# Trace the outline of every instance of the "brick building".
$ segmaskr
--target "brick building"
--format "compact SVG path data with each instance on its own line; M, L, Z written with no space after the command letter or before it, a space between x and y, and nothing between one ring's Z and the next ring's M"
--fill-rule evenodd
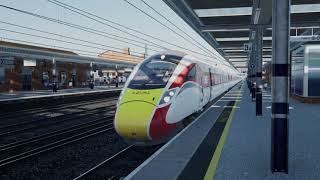
M52 60L39 58L35 59L27 59L22 57L9 55L0 52L0 92L16 91L27 90L34 90L49 89L52 81L52 66L53 68ZM62 62L56 61L56 75L58 79L60 88L66 88L71 84L68 82L72 82L72 87L83 87L86 83L90 75L90 64L86 63L74 63ZM68 51L41 47L3 41L0 41L0 46L19 48L25 50L37 50L42 52L51 53L58 53L61 55L73 55L78 56L75 53Z
M131 48L126 48L122 50L124 51L123 52L119 52L110 50L104 52L98 55L98 57L105 59L114 60L112 61L126 62L136 64L140 63L145 58L144 54L143 56L139 56L131 54L130 49ZM130 73L131 71L124 69L118 70L116 73L116 70L114 69L103 69L102 72L104 77L108 77L112 79L116 77L118 72L119 77L123 76L127 77Z
M137 64L143 60L144 58L144 56L140 56L131 54L130 49L131 48L126 48L122 51L124 52L120 52L109 50L104 52L98 55L98 57L106 59L118 61L123 62L127 62Z

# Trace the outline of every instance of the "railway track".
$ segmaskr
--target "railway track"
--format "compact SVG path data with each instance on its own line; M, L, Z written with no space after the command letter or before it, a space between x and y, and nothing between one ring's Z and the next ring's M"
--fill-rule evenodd
M87 179L90 175L92 176L97 169L105 165L111 161L116 159L117 158L121 156L125 153L133 148L133 145L129 145L113 155L109 157L108 158L97 165L93 167L87 171L81 174L77 177L72 180L74 180Z
M21 114L23 114L29 116L33 116L33 115L47 112L51 112L58 111L62 109L66 109L77 108L83 106L91 105L92 104L101 103L109 101L115 101L118 99L116 98L106 98L104 99L94 100L82 102L80 102L69 104L71 103L56 106L54 107L51 105L47 107L46 106L39 108L26 109L12 112L2 113L0 119L15 119L20 118L18 119L25 118L25 116L21 118ZM27 114L24 114L25 113Z
M13 167L17 167L27 168L23 171L28 172L28 164L35 162L41 159L46 159L50 160L51 153L56 152L60 152L60 157L65 158L61 155L65 150L72 152L75 147L82 147L82 142L94 144L95 140L105 136L117 139L113 126L112 121L114 117L115 103L112 105L110 100L115 100L118 98L110 98L100 101L94 101L69 105L61 106L50 109L51 111L58 111L65 108L69 109L76 108L82 111L72 112L56 117L32 119L25 119L21 122L12 123L7 125L0 126L0 140L6 143L0 143L0 169L3 169L2 173L11 174L10 171ZM114 149L114 143L106 144L109 153L107 153L110 157L98 165L99 158L93 163L88 162L88 168L96 163L98 164L97 166L91 169L89 176L94 176L96 169L102 168L117 161L121 161L121 158L128 156L133 157L134 151L134 146L128 146L124 149L120 149L127 145L123 142L117 142ZM48 112L47 109L39 111L37 110L30 113ZM83 169L69 178L71 178L78 174L85 169ZM5 117L14 117L14 115L8 115ZM140 157L146 156L143 152ZM82 179L88 176L87 175L83 175ZM108 107L104 102L108 101ZM16 177L13 173L11 177ZM12 138L16 138L13 142ZM76 154L81 153L81 151L76 153Z
M102 110L106 110L111 111L115 110L115 109L114 105L110 105L106 107L102 107L90 110L83 110L84 114L80 112L77 112L66 114L61 117L45 118L28 121L29 120L22 122L0 127L0 137L8 136L9 135L27 131L27 130L31 130L42 127L46 126L50 126L61 123L62 122L76 120L79 118L84 118L91 117L95 115ZM63 117L68 116L67 119Z
M93 167L77 176L77 177L73 178L74 180L91 179L121 179L126 176L143 162L160 148L162 145L153 146L148 148L131 145L129 145L115 153Z
M47 152L72 143L94 136L111 131L113 130L113 126L111 122L113 117L109 117L109 123L104 117L99 119L67 128L45 134L25 140L0 146L1 150L0 150L2 158L0 161L0 167L2 167L19 161L28 158L33 157L42 153ZM21 148L27 148L27 152L23 149ZM7 157L4 156L7 155Z

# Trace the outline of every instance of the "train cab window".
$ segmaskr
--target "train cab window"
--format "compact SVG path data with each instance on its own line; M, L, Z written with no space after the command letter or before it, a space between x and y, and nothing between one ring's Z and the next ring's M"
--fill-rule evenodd
M189 71L186 77L186 80L184 81L196 81L196 66L194 65Z
M164 88L176 67L178 65L175 63L167 61L163 61L155 59L153 59L142 64L133 78L130 82L128 86L128 88L137 89L149 89Z

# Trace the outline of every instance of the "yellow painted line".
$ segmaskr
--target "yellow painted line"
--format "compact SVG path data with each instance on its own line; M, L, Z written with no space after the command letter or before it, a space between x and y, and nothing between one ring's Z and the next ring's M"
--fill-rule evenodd
M231 112L226 125L224 129L218 144L216 148L211 161L210 162L209 166L205 175L204 180L213 180L214 178L215 172L218 165L219 160L221 156L222 152L225 142L231 123L232 120L237 106L238 101L236 101L233 106L233 108ZM242 87L243 89L243 86Z

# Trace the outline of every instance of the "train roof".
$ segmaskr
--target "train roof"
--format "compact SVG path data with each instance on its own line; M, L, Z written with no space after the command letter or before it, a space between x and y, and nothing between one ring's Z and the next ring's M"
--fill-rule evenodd
M172 50L167 50L163 51L155 54L158 55L171 55L183 57L187 55L186 53L180 51Z
M218 64L221 64L221 62L218 62L220 61L216 59L216 61L209 62L207 61L201 60L197 58L192 55L179 51L173 50L167 50L154 54L157 55L170 55L177 56L182 58L186 58L187 59L201 64L205 64L221 70L223 71L227 71L235 74L239 73L234 70L232 68L223 66L217 67Z

